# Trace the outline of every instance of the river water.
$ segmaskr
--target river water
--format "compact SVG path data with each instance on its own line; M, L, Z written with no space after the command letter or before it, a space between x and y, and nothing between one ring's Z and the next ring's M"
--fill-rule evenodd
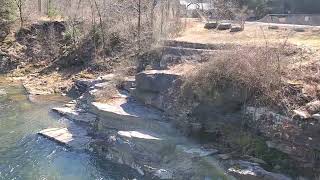
M134 179L138 175L132 170L127 168L102 159L93 155L88 154L84 152L76 152L65 148L36 134L40 130L51 127L62 127L66 125L61 121L54 114L50 113L50 109L55 106L60 105L69 100L59 96L49 96L39 99L35 102L30 102L27 97L25 90L21 85L7 81L1 80L0 76L0 180L77 180L128 179Z

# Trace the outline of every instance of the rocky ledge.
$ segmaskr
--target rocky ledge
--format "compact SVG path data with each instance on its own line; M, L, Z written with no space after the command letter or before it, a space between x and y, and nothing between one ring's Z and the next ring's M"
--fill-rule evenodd
M92 139L88 134L86 127L82 127L71 122L69 122L67 126L68 127L58 128L48 128L38 132L38 134L44 137L54 140L54 141L71 148L79 150L85 150L89 149L89 146L92 141ZM70 121L67 119L63 120L66 121Z
M90 80L89 86L81 90L86 92L78 99L70 102L63 107L57 108L53 108L53 111L72 121L72 126L64 128L51 128L43 130L39 134L53 140L70 147L77 149L84 149L92 151L114 162L128 166L136 170L142 175L148 178L165 179L217 179L215 178L230 179L236 178L243 179L290 179L283 175L266 171L258 164L245 161L238 161L221 158L221 154L214 148L194 143L177 131L172 125L164 113L160 110L135 100L127 91L119 90L109 101L99 102L95 101L93 97L94 93L105 90L100 86L108 86L108 81L103 82L99 81ZM88 134L88 129L95 127L93 132ZM74 84L84 84L83 80L82 82ZM87 129L81 126L86 125ZM133 83L136 85L140 83Z
M139 73L134 77L126 78L121 90L117 89L113 94L109 93L107 99L100 101L94 97L101 92L111 90L115 88L112 82L117 75L111 74L96 79L75 81L70 91L80 98L62 107L52 109L57 113L73 122L76 127L68 128L60 128L54 127L40 132L40 134L68 146L83 147L111 161L131 167L148 179L241 179L268 180L275 179L286 180L290 178L278 173L269 172L262 168L260 161L250 159L246 160L240 157L229 156L218 150L211 144L200 144L188 138L173 126L173 118L168 116L179 112L171 106L176 99L171 90L180 86L184 75L197 67L197 62L190 62L171 67L172 64L161 64L162 70L147 70ZM174 42L168 42L167 46L175 46L179 49L165 47L171 53L183 50L185 57L190 52L204 52L224 49L224 47L208 47L197 44L198 50L190 50L194 44ZM216 107L226 104L226 99L230 104L235 104L235 96L221 96L221 101ZM193 123L198 130L204 129L206 118L200 123L185 122L189 128ZM212 108L207 110L212 114ZM87 127L83 130L83 125Z

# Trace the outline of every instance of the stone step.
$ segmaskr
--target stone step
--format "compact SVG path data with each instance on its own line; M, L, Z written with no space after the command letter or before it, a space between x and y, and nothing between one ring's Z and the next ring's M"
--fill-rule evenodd
M58 143L66 146L72 148L82 150L89 149L90 142L92 141L91 137L87 136L87 130L79 126L72 123L67 127L61 128L51 128L45 129L37 133L40 135L47 138L52 140Z
M223 50L219 50L203 49L188 48L184 47L178 47L164 46L162 51L163 55L167 55L182 56L192 56L206 54L216 54L221 52Z
M181 78L181 70L180 72L167 70L148 70L137 74L136 77L136 88L140 90L148 91L153 92L162 92L166 91L171 87L172 87L175 82L180 78Z
M230 43L231 44L224 43L226 44L210 44L194 43L183 41L169 40L167 40L163 42L164 46L179 47L189 48L198 49L216 50L220 50L231 49L235 47L235 45Z
M121 96L116 97L107 102L91 102L91 108L92 112L93 112L101 117L98 123L99 129L108 129L108 128L126 131L137 131L141 130L156 133L168 133L173 131L170 125L163 116L162 112L153 108L148 107L123 93L122 92Z
M67 105L69 106L67 107L57 107L52 109L52 111L57 113L62 116L70 120L83 123L92 124L96 122L97 120L97 116L91 113L85 111L81 109L79 109L75 107Z

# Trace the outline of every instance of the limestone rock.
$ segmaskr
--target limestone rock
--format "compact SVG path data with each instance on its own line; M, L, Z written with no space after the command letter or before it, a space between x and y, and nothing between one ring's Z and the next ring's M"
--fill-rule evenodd
M238 26L234 27L233 26L230 30L230 32L238 32L243 31L243 28L242 28Z
M57 142L72 148L79 149L84 149L88 148L91 141L91 137L87 136L87 132L85 129L73 124L71 126L64 128L51 128L45 129L39 132L38 134L45 137L53 140Z
M167 91L180 76L178 75L180 74L171 71L159 70L151 70L149 71L145 71L140 73L136 75L136 85L137 89L146 91L157 92L162 92Z
M149 140L160 140L162 139L153 135L151 135L144 133L136 131L118 131L118 135L123 136L121 137L134 138Z
M163 116L162 112L154 108L148 107L132 98L122 94L122 97L116 97L106 102L91 102L91 108L94 113L100 115L100 119L98 123L100 129L111 128L118 129L122 131L134 131L145 130L152 131L156 133L170 132L172 129L166 118Z
M296 32L305 32L305 30L306 29L302 28L297 27L297 28L292 29Z
M206 29L216 29L218 25L218 23L216 22L208 22L210 23L206 23L204 27Z
M231 162L232 166L229 168L228 169L229 173L230 173L236 177L241 180L290 180L291 178L281 174L269 172L265 170L256 163L246 162L248 161L237 160L239 161L233 161Z
M220 23L217 27L218 30L226 30L231 29L232 26L231 23Z
M269 26L268 29L274 30L278 30L279 28L279 26Z
M155 109L151 109L144 106L144 105L129 99L125 98L116 98L109 102L104 103L100 102L93 102L92 105L99 110L105 114L109 114L110 117L118 119L140 119L157 120L161 120L161 116L160 112L156 111Z
M53 111L58 113L66 118L70 119L70 120L87 123L91 124L95 122L97 119L96 115L95 115L91 113L85 112L84 110L71 108L69 107L63 107L57 108L59 107L51 109L53 110Z

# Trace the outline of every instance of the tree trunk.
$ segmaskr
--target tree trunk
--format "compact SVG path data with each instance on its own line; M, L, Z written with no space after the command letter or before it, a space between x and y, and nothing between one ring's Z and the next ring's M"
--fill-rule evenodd
M38 11L40 15L42 11L42 0L38 0Z
M23 13L22 10L23 12L23 8L22 5L23 7L23 2L22 1L24 0L15 0L16 2L16 4L18 8L20 21L20 28L22 28L24 23L23 17Z
M154 35L154 12L156 4L156 0L153 0L152 6L151 9L150 25L152 33L152 40L153 42L155 38Z
M161 6L161 15L160 30L160 35L161 37L163 33L163 29L164 17L164 5L162 1Z
M94 0L95 5L98 13L99 19L99 23L100 25L102 40L104 53L102 54L105 55L106 51L105 39L103 23L102 16L101 12L96 0Z
M138 45L139 51L140 53L141 45L141 0L138 0Z

